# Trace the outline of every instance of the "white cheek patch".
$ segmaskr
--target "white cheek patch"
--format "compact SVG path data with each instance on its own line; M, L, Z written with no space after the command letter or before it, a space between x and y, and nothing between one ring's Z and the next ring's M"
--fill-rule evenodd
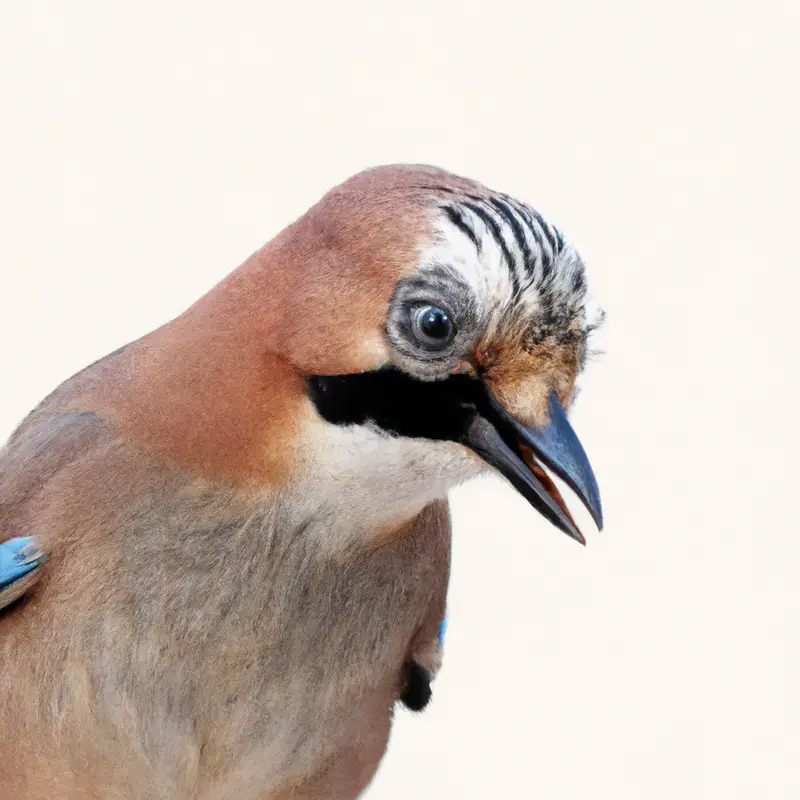
M343 526L342 535L330 537L338 546L375 531L378 527L412 518L433 500L445 497L450 489L485 470L484 464L456 443L391 436L369 425L334 425L319 418L309 401L300 441L299 460L294 491L298 498L295 509L302 515L329 513L332 525Z

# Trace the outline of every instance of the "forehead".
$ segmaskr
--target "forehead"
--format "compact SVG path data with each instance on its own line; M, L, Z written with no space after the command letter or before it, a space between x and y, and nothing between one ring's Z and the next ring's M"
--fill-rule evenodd
M570 325L583 307L587 292L584 266L577 252L565 239L561 232L533 208L507 195L487 191L477 192L440 186L432 203L432 236L422 251L419 268L422 272L450 270L469 286L487 314L499 321L513 311L513 316L551 325Z
M364 264L364 272L382 273L381 278L395 283L404 275L431 267L454 268L480 296L498 307L520 302L550 310L582 300L586 290L583 265L576 251L565 239L561 232L531 206L479 183L433 167L421 165L392 165L365 170L332 191L321 205L327 217L336 216L345 230L352 256L365 255L350 262ZM379 240L393 239L387 253L378 254Z
M296 279L283 288L291 294L291 315L284 315L282 340L294 360L309 371L345 372L379 366L389 355L386 336L390 314L408 288L418 297L430 283L435 298L444 298L449 286L468 298L481 331L507 336L511 319L522 321L528 330L560 331L579 322L586 289L581 259L557 228L530 206L478 183L432 167L399 165L365 170L332 190L280 237L278 259ZM353 299L359 300L359 314L354 325ZM313 336L307 333L313 318Z

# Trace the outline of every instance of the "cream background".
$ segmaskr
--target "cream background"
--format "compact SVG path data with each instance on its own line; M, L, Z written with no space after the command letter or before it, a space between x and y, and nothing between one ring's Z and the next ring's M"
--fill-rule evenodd
M135 3L0 1L0 432L3 436L45 393L80 367L178 313L333 185L364 166L397 161L433 162L530 201L561 227L579 248L609 319L601 339L607 355L590 366L573 418L601 484L608 524L582 549L546 524L498 478L454 493L455 545L447 655L431 709L419 719L400 711L390 751L368 797L541 798L553 799L800 798L800 664L797 495L797 293L799 6L798 2L474 2L332 3Z

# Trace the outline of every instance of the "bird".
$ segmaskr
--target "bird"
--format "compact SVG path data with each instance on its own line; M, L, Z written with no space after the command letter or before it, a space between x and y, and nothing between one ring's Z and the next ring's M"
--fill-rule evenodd
M481 474L498 474L550 524L580 543L586 542L554 480L563 480L602 529L601 497L589 460L567 417L602 314L589 290L584 262L562 232L526 203L437 166L398 164L368 168L341 182L178 316L92 364L61 384L20 423L0 453L0 559L22 556L35 579L8 594L0 612L0 798L199 798L210 800L357 798L369 785L385 752L397 705L425 709L442 664L451 550L450 489ZM0 588L22 577L0 565Z

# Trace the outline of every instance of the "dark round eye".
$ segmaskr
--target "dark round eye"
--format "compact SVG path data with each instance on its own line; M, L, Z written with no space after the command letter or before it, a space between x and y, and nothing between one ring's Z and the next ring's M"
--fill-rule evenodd
M414 332L418 340L423 344L429 347L438 348L444 347L452 341L456 332L456 327L449 315L444 309L433 306L423 306L416 311L413 322Z

